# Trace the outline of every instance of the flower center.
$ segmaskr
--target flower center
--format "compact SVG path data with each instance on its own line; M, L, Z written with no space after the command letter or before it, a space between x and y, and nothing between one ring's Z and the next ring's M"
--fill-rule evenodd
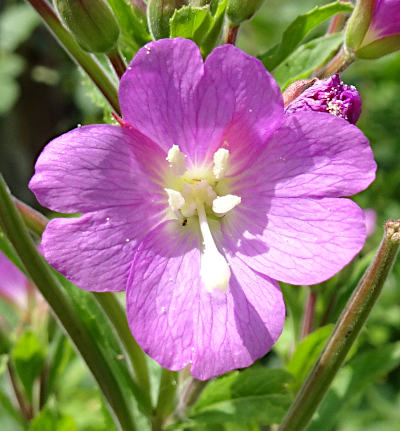
M169 151L166 159L169 163L170 170L173 175L172 188L165 188L168 198L169 207L174 217L178 220L183 220L183 224L187 224L187 219L197 215L203 242L203 246L201 258L200 276L207 290L212 292L215 288L226 292L229 283L230 275L230 268L225 258L217 248L208 223L208 216L215 217L222 217L242 202L238 195L225 194L219 197L216 191L218 185L223 178L228 168L229 160L229 150L221 148L214 153L212 166L188 169L186 165L186 155L182 153L177 145L173 145Z

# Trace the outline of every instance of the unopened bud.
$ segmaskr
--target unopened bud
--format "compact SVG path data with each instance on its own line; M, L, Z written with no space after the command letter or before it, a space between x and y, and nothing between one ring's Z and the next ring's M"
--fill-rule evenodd
M355 53L358 58L371 59L378 58L400 49L400 1L396 0L358 0L357 4L347 26L345 40L347 49Z
M226 14L233 26L240 25L243 21L250 19L259 8L264 0L228 0L226 11Z
M72 34L83 49L89 52L98 53L108 53L113 50L116 46L120 33L118 24L110 8L106 2L102 0L54 0L55 7L62 21Z
M357 121L361 112L361 98L355 87L344 84L340 79L339 75L336 74L325 80L318 80L310 87L303 92L286 107L285 113L289 115L301 111L309 111L326 112L345 119L354 125Z
M147 19L150 32L153 39L155 40L163 38L168 38L170 34L170 24L169 22L173 15L176 9L179 9L186 4L185 0L148 0L147 7Z

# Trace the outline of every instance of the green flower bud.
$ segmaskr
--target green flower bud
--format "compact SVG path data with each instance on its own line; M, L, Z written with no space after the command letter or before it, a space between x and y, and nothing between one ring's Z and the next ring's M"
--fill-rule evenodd
M264 0L228 0L226 12L227 16L232 24L234 26L238 25L244 21L250 19L259 8Z
M83 49L89 52L98 53L108 53L113 50L116 46L120 33L118 24L108 4L102 0L54 0L55 7L62 21L72 34Z
M170 19L173 15L176 9L179 9L186 4L186 0L148 0L147 7L147 16L148 24L151 35L154 40L164 38L168 38L170 34L170 27L169 23Z

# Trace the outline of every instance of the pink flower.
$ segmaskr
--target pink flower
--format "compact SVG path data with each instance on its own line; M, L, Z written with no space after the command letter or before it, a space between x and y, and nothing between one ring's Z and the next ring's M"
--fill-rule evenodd
M198 47L186 39L164 39L147 45L139 51L121 81L119 94L124 126L92 125L75 129L53 140L40 155L30 186L42 204L56 211L83 214L76 218L53 219L43 235L44 256L56 269L82 288L95 291L116 291L126 289L128 318L131 331L144 350L164 367L176 371L190 365L193 377L207 379L234 369L248 366L267 353L282 332L286 309L276 280L297 284L319 283L333 276L359 252L366 237L363 211L346 197L365 189L375 177L375 163L367 139L357 128L344 120L325 113L301 112L285 117L280 90L272 77L258 60L229 45L216 48L203 63Z

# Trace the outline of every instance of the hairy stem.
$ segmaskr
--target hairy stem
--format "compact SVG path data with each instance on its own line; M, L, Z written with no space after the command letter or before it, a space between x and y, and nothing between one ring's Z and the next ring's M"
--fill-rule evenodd
M279 431L300 431L305 429L323 398L368 317L382 290L385 281L397 256L400 243L400 220L386 222L384 236L379 248L372 262L348 302L338 320L323 350L302 386L279 428Z

